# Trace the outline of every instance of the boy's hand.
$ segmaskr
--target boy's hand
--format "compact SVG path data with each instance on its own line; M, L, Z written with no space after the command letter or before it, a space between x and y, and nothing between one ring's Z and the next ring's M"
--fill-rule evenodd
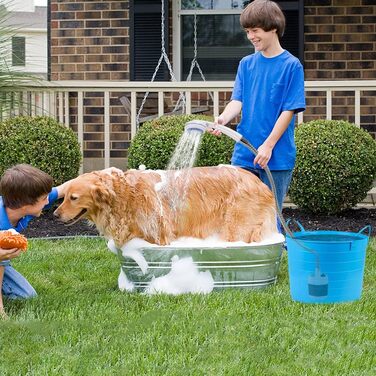
M65 196L67 188L71 181L72 180L69 180L65 182L59 186L56 187L58 192L58 198L61 198Z
M217 137L221 135L222 133L219 129L215 129L211 128L210 130L208 127L207 132ZM214 124L216 125L220 124L221 125L225 125L225 122L222 116L222 115L220 116L215 118Z
M15 248L9 249L4 249L0 248L0 261L5 261L13 259L19 256L22 251L23 250Z
M258 164L260 167L264 169L267 165L271 157L273 148L269 146L264 143L258 149L258 153L254 160L254 165Z

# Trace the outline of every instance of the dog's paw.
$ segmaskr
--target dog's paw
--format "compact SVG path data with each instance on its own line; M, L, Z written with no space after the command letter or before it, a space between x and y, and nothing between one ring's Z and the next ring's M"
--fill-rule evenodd
M122 268L121 267L120 272L118 279L118 286L120 290L121 291L125 291L130 292L134 291L135 288L134 283L129 280L124 272Z
M116 255L118 254L118 250L113 239L110 239L109 241L108 239L107 246L110 252L114 253Z

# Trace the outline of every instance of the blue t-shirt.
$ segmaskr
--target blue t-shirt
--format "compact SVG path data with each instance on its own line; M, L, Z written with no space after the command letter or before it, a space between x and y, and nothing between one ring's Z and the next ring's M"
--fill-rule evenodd
M304 79L304 73L303 68L299 60L286 50L279 55L271 58L264 57L260 51L245 57L240 61L231 99L242 102L242 118L236 130L257 149L271 133L278 118L283 111L289 110L297 113L305 110ZM295 115L289 125L289 126L274 147L268 166L271 170L290 170L295 166L296 150L294 139L294 127ZM253 164L254 154L242 145L236 142L232 158L232 164L240 166L255 168L262 168Z
M5 230L12 229L12 228L19 232L20 232L27 227L28 223L35 217L31 215L28 215L20 219L16 226L14 228L10 222L8 217L4 206L2 197L0 195L0 230ZM43 208L45 209L51 206L51 204L57 200L58 198L58 193L57 188L53 188L50 193L48 197L48 199L49 203Z

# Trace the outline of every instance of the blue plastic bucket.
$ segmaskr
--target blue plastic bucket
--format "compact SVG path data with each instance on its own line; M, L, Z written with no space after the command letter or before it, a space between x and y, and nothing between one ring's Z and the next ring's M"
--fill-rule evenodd
M333 231L306 231L298 221L297 223L301 231L293 233L293 238L286 236L290 285L290 292L293 300L305 303L331 303L351 301L360 299L362 290L366 250L371 230L371 226L366 226L357 233ZM369 234L364 234L367 230Z

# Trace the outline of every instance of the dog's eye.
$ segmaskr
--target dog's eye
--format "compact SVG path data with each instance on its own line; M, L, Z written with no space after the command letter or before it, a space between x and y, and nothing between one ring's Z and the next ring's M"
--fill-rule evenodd
M78 199L78 196L72 195L70 197L71 202L72 201L74 201Z

